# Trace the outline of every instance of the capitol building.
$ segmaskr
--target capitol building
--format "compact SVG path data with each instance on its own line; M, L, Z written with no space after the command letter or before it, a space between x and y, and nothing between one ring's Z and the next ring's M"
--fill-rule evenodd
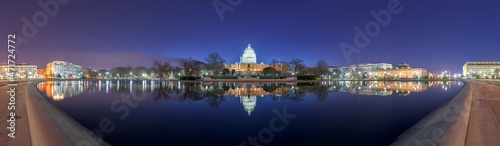
M250 43L245 49L241 57L240 58L240 62L236 62L235 64L225 64L225 68L229 69L230 70L234 70L236 73L244 75L248 73L252 75L258 74L258 73L262 72L264 68L268 67L272 67L278 71L282 71L282 66L287 65L286 63L282 64L283 63L271 64L257 63L257 56L255 50L251 47Z

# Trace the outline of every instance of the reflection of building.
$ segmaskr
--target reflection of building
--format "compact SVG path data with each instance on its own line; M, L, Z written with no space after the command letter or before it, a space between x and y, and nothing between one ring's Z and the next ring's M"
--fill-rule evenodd
M280 71L288 65L284 63L279 63L268 65L270 64L258 63L257 64L257 59L256 54L254 50L251 46L250 43L247 48L244 51L241 57L240 58L240 62L238 62L234 64L225 64L225 68L227 68L230 70L234 70L236 73L245 74L245 72L250 71L250 74L254 74L262 72L264 68L268 67L272 67L278 71Z
M82 93L84 89L83 83L79 83L83 81L62 81L60 82L43 82L39 84L38 85L38 89L41 91L46 93L47 97L51 98L56 101L59 101L64 99L70 97L78 95Z
M463 67L463 75L469 77L487 78L494 77L498 77L500 74L498 71L499 68L500 70L500 62L492 61L488 62L466 62ZM494 71L497 70L497 72Z
M49 63L48 63L46 67L46 77L58 77L60 76L62 78L80 78L81 75L82 67L79 65L74 64L70 62L62 61L53 61Z
M240 102L243 106L245 110L245 112L246 110L249 116L250 116L252 111L253 111L256 105L257 97L255 96L250 96L244 97L246 96L240 96L239 99L240 97Z
M233 95L239 98L240 98L240 102L243 106L248 115L251 115L251 113L254 109L256 105L258 95L259 96L263 97L262 96L271 94L278 95L280 94L282 89L281 88L277 88L271 93L265 90L257 84L243 84L233 88L235 89L231 88L229 90L225 92L226 94Z
M421 82L406 82L384 81L377 81L359 82L345 81L341 81L336 85L329 89L331 90L344 92L348 92L353 94L370 95L381 96L385 96L392 95L393 92L404 96L408 95L413 92L422 92L427 90L427 85Z
M37 76L37 67L36 65L22 64L17 64L9 67L8 64L1 64L0 67L0 78L3 79L8 79L9 68L12 68L11 72L15 73L14 76L14 78L23 79L27 79L36 78Z

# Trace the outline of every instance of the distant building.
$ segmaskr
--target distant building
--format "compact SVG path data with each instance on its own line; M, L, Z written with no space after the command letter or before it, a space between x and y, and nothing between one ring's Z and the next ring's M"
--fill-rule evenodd
M98 72L97 70L93 70L89 68L83 68L82 71L82 75L83 77L88 79L89 78L97 78L98 76Z
M271 67L281 72L282 70L288 66L286 63L267 64L261 63L257 63L257 56L254 50L251 46L250 43L247 48L244 51L241 57L240 58L240 62L238 62L234 64L225 64L225 68L229 69L230 71L233 70L238 74L243 74L243 75L248 73L253 75L256 74L260 73L267 67Z
M345 79L418 79L422 78L428 74L426 69L422 68L413 68L409 65L405 63L400 64L396 67L393 68L393 65L388 63L376 63L374 64L370 63L365 64L357 64L344 67L329 67L330 72L335 76Z
M500 68L500 62L492 61L482 61L480 62L466 62L463 67L463 75L468 77L487 78L495 78L499 76L499 72L498 71Z
M397 67L390 69L375 70L368 73L368 78L375 79L383 78L388 79L420 79L427 75L428 74L427 69L421 68L413 68L409 65L405 63L401 63Z
M247 48L244 51L244 52L240 58L240 63L244 63L253 64L251 63L255 64L257 60L255 51L253 49L250 44L249 44Z
M53 62L49 62L46 67L46 77L63 78L81 78L82 72L82 66L74 64L70 62L62 61L51 61Z
M46 74L45 71L45 69L39 69L41 68L37 69L37 71L36 71L38 75L40 78L44 78Z
M37 78L37 67L36 65L24 64L15 64L15 66L11 66L11 67L14 71L14 78L17 79L28 79ZM0 64L0 78L3 79L9 79L8 75L10 66L9 68L8 64Z
M364 74L367 74L372 71L385 69L389 69L393 68L392 64L386 63L368 63L364 64L356 64L343 67L335 67L331 66L329 67L329 71L335 76L339 76L342 78L362 78L360 77Z

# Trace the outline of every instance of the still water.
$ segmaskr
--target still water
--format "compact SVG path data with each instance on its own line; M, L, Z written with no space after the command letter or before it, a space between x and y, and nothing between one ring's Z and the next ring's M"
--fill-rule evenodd
M232 83L170 82L146 81L106 81L57 81L43 82L38 85L39 90L57 106L82 125L98 134L102 134L104 140L113 145L197 145L201 146L216 145L253 145L257 143L261 145L388 145L395 141L397 137L451 97L463 86L462 82L426 82L360 81L333 81L317 83Z

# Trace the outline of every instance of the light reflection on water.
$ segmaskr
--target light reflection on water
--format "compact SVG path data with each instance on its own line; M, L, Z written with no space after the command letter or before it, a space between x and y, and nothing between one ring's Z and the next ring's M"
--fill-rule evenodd
M182 82L164 81L161 89L159 81L100 81L53 81L43 82L38 85L40 91L46 92L47 97L51 98L56 101L62 100L85 92L92 93L103 90L108 94L112 89L115 92L124 92L126 89L129 93L136 92L149 92L153 93L156 89L169 94L173 92L188 92L194 89L186 90L187 85L189 89L198 86L200 91L209 92L215 91L220 88L224 90L222 95L234 95L238 97L245 96L262 96L266 95L283 96L289 96L294 93L299 94L305 91L315 91L319 88L309 88L306 86L316 85L311 83L287 83L246 83L228 82L206 83L191 83L187 84ZM318 92L347 92L353 94L376 96L387 96L395 94L406 96L414 92L421 92L426 91L428 87L439 86L445 91L451 88L452 83L460 85L460 82L443 81L425 82L416 82L378 81L326 81L320 83L319 89L325 89Z
M92 129L97 128L100 118L117 117L110 109L111 102L124 94L138 93L146 95L146 100L140 103L138 108L127 119L114 121L117 126L123 128L104 137L105 140L115 145L142 144L146 143L154 145L161 144L202 145L237 145L249 135L254 135L262 126L267 124L273 108L288 106L290 113L296 113L299 118L294 121L292 126L287 126L288 131L282 134L285 138L276 138L271 145L319 145L323 144L334 145L387 145L392 143L396 137L451 97L461 86L462 82L448 82L438 81L430 82L364 81L329 81L314 83L278 83L196 82L121 81L93 80L95 81L51 81L39 83L38 87L53 103L87 128ZM151 124L138 123L153 133L170 136L178 140L173 142L165 142L147 135L141 137L134 134L142 132L126 129L137 119L147 119ZM191 120L205 123L216 123L224 125L223 129L234 129L230 134L226 133L217 126L204 125L209 131L200 131L193 127ZM213 134L229 138L222 141L213 141L213 137L195 137L202 142L185 139L191 135L177 134L180 133L197 133L209 135ZM169 129L163 125L152 121L185 127L181 131ZM359 124L386 127L381 129L365 128L359 128ZM132 140L122 139L124 135L137 137ZM338 129L337 133L325 132L329 129ZM156 115L167 115L169 119L161 118ZM360 141L351 141L357 137L362 137ZM373 136L367 133L379 132ZM173 121L169 118L180 119ZM191 119L186 121L181 119ZM228 121L223 119L233 119Z

